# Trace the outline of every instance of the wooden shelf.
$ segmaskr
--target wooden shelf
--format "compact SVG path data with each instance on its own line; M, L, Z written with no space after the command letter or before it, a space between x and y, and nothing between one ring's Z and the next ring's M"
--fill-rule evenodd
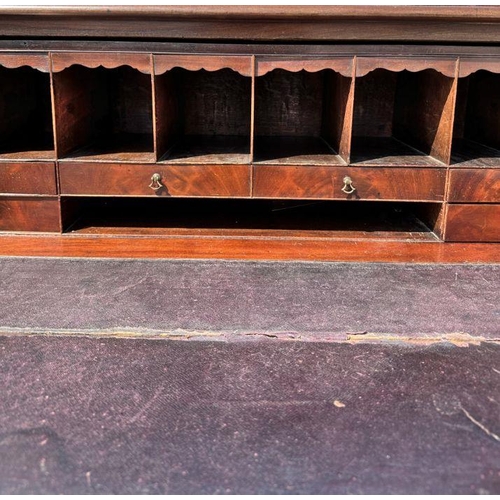
M159 160L162 162L176 164L188 163L189 164L246 164L250 163L250 144L249 137L244 136L192 135L185 135Z
M76 161L115 162L119 161L126 162L155 162L155 155L153 151L148 151L151 146L151 136L147 134L143 134L121 133L107 136L103 136L97 140L71 152L63 160Z
M317 137L308 137L258 136L255 140L254 163L258 163L274 165L346 165L345 161L321 138Z
M500 167L500 150L495 149L473 141L465 139L457 139L453 140L451 163L454 167L472 168L491 167Z
M395 166L400 167L404 166L421 167L443 167L444 163L395 138L389 137L354 137L352 142L353 152L351 158L351 164L358 166Z

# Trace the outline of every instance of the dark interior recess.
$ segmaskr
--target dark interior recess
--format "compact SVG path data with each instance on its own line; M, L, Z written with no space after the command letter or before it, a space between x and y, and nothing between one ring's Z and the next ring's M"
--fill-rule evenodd
M152 91L151 76L127 66L111 69L99 68L91 69L76 65L54 75L57 117L57 129L59 156L75 159L125 161L155 161L152 119Z
M50 80L49 74L27 67L12 69L0 67L0 158L17 159L55 159L51 107Z
M440 204L380 202L296 201L206 199L138 199L71 198L63 200L63 211L72 216L66 218L65 231L70 233L87 234L159 235L186 234L216 234L257 236L268 235L343 237L382 237L415 240L435 240L432 230L439 214Z
M158 148L160 160L175 163L250 163L251 96L251 79L229 69L224 69L212 72L204 70L190 71L180 68L175 68L163 74L155 77L155 90L157 123Z
M500 164L500 75L481 70L465 78L459 79L458 86L452 154L452 163L467 166L492 166Z
M343 149L348 150L343 144L350 126L346 114L351 79L342 76L332 70L324 70L317 72L291 72L280 69L276 69L256 79L255 128L255 144L254 161L259 162L281 164L325 165L332 164L346 164L338 153Z
M445 126L451 118L451 96L453 80L434 70L427 70L413 73L408 71L394 72L383 69L377 69L362 77L357 78L355 92L351 162L366 165L385 165L432 166L447 161L447 143L449 139Z

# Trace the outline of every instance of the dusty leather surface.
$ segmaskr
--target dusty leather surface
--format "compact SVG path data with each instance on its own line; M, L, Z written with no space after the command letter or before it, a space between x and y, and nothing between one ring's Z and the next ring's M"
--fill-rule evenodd
M0 258L0 377L0 493L500 493L500 266L353 264ZM160 336L174 336L187 340L166 340ZM104 338L102 334L136 338Z
M344 339L349 332L365 332L421 337L460 333L492 339L500 338L500 265L418 265L404 264L234 262L210 261L52 259L0 258L0 331L89 332L117 331L144 334L171 332L200 332L221 333L230 336L258 333L325 339Z
M459 347L444 343L424 347L400 343L384 344L296 342L272 339L249 342L223 342L18 336L1 338L0 441L0 493L469 493L500 493L500 346L494 342Z

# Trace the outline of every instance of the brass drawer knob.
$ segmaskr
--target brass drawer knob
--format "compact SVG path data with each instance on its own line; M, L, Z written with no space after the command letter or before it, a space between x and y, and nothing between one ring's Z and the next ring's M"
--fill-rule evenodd
M155 172L151 178L151 182L148 187L155 191L157 191L163 187L164 187L162 183L161 182L161 174Z
M344 185L341 189L344 193L349 194L351 194L355 192L356 190L352 183L353 182L351 178L349 176L345 176L343 180L344 184Z

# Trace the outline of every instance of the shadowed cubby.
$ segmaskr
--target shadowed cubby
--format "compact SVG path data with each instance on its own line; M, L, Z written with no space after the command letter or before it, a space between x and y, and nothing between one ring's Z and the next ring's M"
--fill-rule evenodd
M500 74L480 70L464 78L459 79L458 86L453 144L452 151L452 163L456 166L476 167L487 166L500 166Z
M50 80L49 74L24 66L14 69L0 68L0 159L31 159L36 160L55 159L51 107Z
M151 76L127 66L110 69L99 67L95 69L74 65L54 74L57 143L59 157L75 160L118 161L132 161L155 162L152 119L152 89Z
M344 165L348 148L347 144L350 127L350 119L348 102L352 78L345 77L330 69L312 72L302 70L293 72L282 69L275 69L256 78L255 127L255 144L254 161L268 164L299 165Z
M166 198L162 199L125 199L87 198L63 198L63 212L66 232L85 234L131 235L145 235L152 234L160 236L186 235L199 236L260 236L264 235L305 238L310 237L343 238L349 237L364 238L377 238L414 241L437 241L432 229L441 204L378 202L350 203L347 210L346 202L324 201L231 200Z
M448 77L432 69L414 72L406 71L396 72L383 69L376 69L356 79L351 160L353 164L365 165L430 166L449 162L450 139L453 110L453 78Z
M161 161L172 163L209 164L250 163L251 95L251 78L242 75L228 68L211 71L204 70L192 71L177 67L155 77L155 88L158 155Z

